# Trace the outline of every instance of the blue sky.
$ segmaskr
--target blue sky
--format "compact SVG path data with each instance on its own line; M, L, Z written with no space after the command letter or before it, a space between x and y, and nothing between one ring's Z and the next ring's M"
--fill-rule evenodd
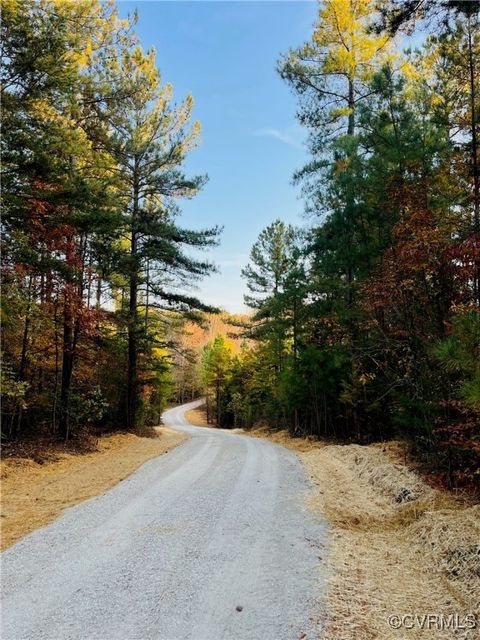
M293 224L301 221L303 204L299 197L299 189L291 185L291 174L308 159L302 142L305 136L295 119L296 99L274 69L280 54L308 39L316 15L317 3L304 1L222 2L149 0L137 2L118 2L121 15L138 9L139 19L136 29L144 48L156 47L157 61L164 81L172 82L178 101L191 91L195 100L194 117L202 122L202 145L192 153L187 163L189 173L207 173L210 181L197 197L183 204L182 224L196 229L218 224L224 226L221 245L209 253L222 272L205 280L199 289L204 300L233 312L243 311L244 283L240 275L241 268L247 262L250 248L261 230L278 217Z

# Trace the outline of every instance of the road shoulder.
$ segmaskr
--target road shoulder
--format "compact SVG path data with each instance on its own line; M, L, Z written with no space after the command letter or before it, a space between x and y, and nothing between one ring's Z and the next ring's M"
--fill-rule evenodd
M306 474L313 486L309 507L329 522L332 536L327 559L329 581L326 596L327 622L324 640L368 640L378 638L393 640L403 637L402 629L394 626L403 620L410 624L411 616L419 622L410 633L414 638L445 640L451 638L451 629L432 624L430 628L420 628L424 616L457 616L460 623L468 616L479 616L478 601L480 578L478 571L478 541L480 537L480 506L474 504L465 496L457 496L430 486L414 471L402 463L399 451L401 445L397 442L367 445L338 445L305 438L291 438L286 431L270 432L266 428L244 432L251 436L263 438L294 450L304 465ZM464 639L474 639L477 629L465 630Z
M2 494L1 505L1 544L2 550L10 546L32 531L53 521L67 508L106 491L134 472L147 460L166 453L184 441L187 435L165 427L158 427L155 431L158 437L144 437L128 433L118 433L100 437L94 451L79 454L56 452L53 460L36 460L29 458L5 458L1 463Z

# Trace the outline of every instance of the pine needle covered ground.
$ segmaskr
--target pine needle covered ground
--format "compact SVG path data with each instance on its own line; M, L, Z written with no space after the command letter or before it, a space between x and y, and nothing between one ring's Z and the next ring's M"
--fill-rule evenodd
M190 423L196 426L205 427L210 427L215 426L208 423L206 411L204 406L200 407L186 412L185 416Z
M333 529L328 559L330 580L326 600L328 620L325 640L398 640L406 638L441 640L456 637L472 640L478 636L478 629L460 630L457 636L451 628L439 629L434 622L429 629L421 627L423 615L457 616L461 624L466 614L479 614L480 572L480 507L466 500L430 487L418 475L399 462L395 444L362 446L356 445L327 445L305 439L292 439L284 432L270 434L263 430L254 433L295 449L304 464L314 488L310 501L312 509L326 517ZM417 616L416 620L406 619L414 628L391 628L389 616Z
M151 458L167 452L185 439L185 435L161 426L155 430L159 437L143 437L129 433L119 433L99 438L95 451L79 454L58 450L43 452L42 458L22 457L5 458L1 463L2 492L1 501L1 549L6 548L27 534L55 519L64 509L105 491L135 471L138 467Z

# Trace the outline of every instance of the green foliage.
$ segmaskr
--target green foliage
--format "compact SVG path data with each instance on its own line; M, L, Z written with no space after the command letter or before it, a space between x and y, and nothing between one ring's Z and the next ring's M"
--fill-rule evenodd
M2 411L4 416L8 418L8 429L12 432L14 428L15 422L20 415L21 411L27 408L26 395L29 386L27 382L16 380L11 366L2 359L1 383L2 395Z
M202 386L207 399L207 406L209 414L209 419L213 419L218 426L224 426L227 412L229 409L229 400L226 395L226 390L232 374L233 361L232 352L232 347L223 335L218 335L213 342L208 344L204 347L200 365L200 372Z
M100 424L110 408L108 403L104 397L102 391L99 387L94 387L84 395L73 393L71 399L69 410L73 433L77 435L89 430L90 426Z
M449 337L435 345L434 354L449 374L457 374L458 385L456 393L458 398L465 402L465 404L473 410L480 410L480 315L477 310L474 310L454 317Z
M199 123L190 124L193 107L192 96L174 106L172 86L162 83L153 51L144 54L133 32L131 20L121 20L113 2L2 1L2 191L4 262L2 277L7 322L2 327L7 361L11 363L4 395L9 398L16 394L14 409L6 400L5 411L12 413L10 435L18 438L33 430L65 438L98 425L136 428L140 422L157 423L171 389L169 366L175 338L170 329L174 316L198 318L200 312L211 308L190 293L191 286L214 269L209 261L191 258L190 250L215 245L219 229L190 230L178 224L180 198L192 198L206 179L186 177L181 166L200 135Z
M266 422L273 428L289 428L290 432L363 441L402 436L442 469L451 484L471 481L479 464L480 366L478 311L480 282L478 119L480 41L477 10L458 5L452 12L444 11L435 36L428 38L421 51L392 54L388 35L374 34L368 27L379 22L373 4L335 1L322 5L311 41L284 56L279 71L299 97L299 121L308 128L311 160L295 177L302 182L313 223L299 245L300 234L277 221L263 231L252 250L250 263L243 273L252 294L245 298L254 311L248 335L255 345L243 356L231 382L231 400L247 423Z

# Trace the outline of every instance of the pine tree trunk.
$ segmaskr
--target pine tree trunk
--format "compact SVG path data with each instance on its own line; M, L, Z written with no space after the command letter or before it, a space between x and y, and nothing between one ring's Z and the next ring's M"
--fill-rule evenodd
M474 56L473 52L472 33L473 28L469 18L468 39L469 75L470 87L471 116L472 158L472 168L474 187L474 227L475 233L479 233L480 229L480 172L478 156L478 125L476 115L476 85Z
M478 156L478 134L477 129L478 125L476 117L476 85L474 56L473 52L472 33L473 29L469 15L468 30L468 53L469 75L470 92L471 114L471 136L472 154L471 161L472 165L473 181L474 229L474 233L478 242L480 231L480 172ZM477 304L480 304L480 265L477 260L474 288L474 293Z
M128 362L127 385L127 428L131 430L135 429L137 425L138 401L138 311L137 307L138 301L138 260L137 233L136 228L139 211L139 191L138 168L138 159L135 157L135 163L133 181L133 208L132 215L130 280L129 285L128 341Z
M137 396L138 392L137 369L138 352L137 329L137 304L138 282L137 275L132 273L130 279L130 297L129 310L128 333L128 368L127 391L127 427L130 429L135 429L137 420L137 405L138 401Z
M28 303L25 317L24 326L20 364L19 371L19 380L23 381L25 376L25 370L27 359L27 355L29 336L29 331L31 319L32 286L32 276L29 277L28 294Z
M74 313L74 305L82 303L79 300L75 301L75 296L76 288L73 279L68 279L64 287L63 331L62 356L61 388L60 395L60 413L58 434L63 439L68 440L70 431L70 407L71 385L75 352L75 335L74 326L75 322ZM65 255L66 264L71 267L75 264L76 254L74 231L70 231L67 235L66 240L67 247Z
M52 418L52 430L55 435L57 428L57 410L59 371L59 347L58 324L58 297L55 301L54 312L54 337L55 359L55 365L54 384L53 395Z
M59 433L60 438L67 440L69 436L69 416L71 385L73 366L73 317L70 297L66 290L65 294L63 326L62 364L61 379L60 406Z
M355 102L354 83L353 79L349 79L348 102L349 111L347 131L347 135L353 136L355 132L355 115L354 111L355 107ZM354 203L354 198L351 184L348 188L346 201L347 231L347 243L351 250L352 243L352 230L350 227L350 220ZM350 310L353 306L353 277L352 256L349 254L347 267L348 299L348 307Z

